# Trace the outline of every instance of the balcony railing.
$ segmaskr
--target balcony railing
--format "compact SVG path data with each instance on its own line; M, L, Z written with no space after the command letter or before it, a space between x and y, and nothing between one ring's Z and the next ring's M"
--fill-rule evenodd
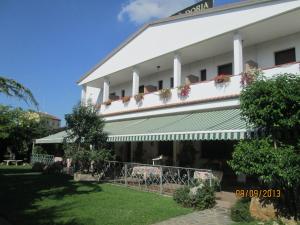
M188 96L185 97L179 96L177 88L170 89L171 93L170 98L166 99L162 99L159 94L159 91L154 92L145 94L142 100L138 102L133 98L135 97L130 97L130 101L124 102L121 100L112 101L110 105L101 104L100 114L105 115L112 115L120 113L134 112L143 110L152 109L162 108L170 106L178 106L186 104L201 102L206 102L217 99L223 99L238 96L242 88L240 83L241 79L241 75L230 76L230 81L218 84L213 80L196 83L190 85L190 92ZM287 64L270 68L263 69L265 76L270 77L273 75L283 73L290 73L299 74L299 69L300 63L299 62L295 63Z

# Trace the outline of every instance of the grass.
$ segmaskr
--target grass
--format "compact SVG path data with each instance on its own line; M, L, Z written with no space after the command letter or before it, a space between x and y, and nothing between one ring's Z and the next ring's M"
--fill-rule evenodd
M104 225L114 224L119 225L135 225L150 224L170 218L192 212L192 210L183 208L175 203L172 198L162 196L152 193L141 192L110 184L84 183L73 182L70 177L63 175L50 175L31 173L30 167L0 166L0 215L15 225L21 224L26 225L95 225L99 224Z

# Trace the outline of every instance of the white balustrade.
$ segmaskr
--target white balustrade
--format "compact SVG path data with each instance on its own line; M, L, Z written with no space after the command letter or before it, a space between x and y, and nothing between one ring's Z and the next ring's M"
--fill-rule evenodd
M215 84L215 80L197 83L190 85L191 89L188 97L180 97L177 88L171 89L172 94L169 100L165 100L161 99L158 91L144 95L144 99L138 102L132 97L129 102L123 104L122 100L113 101L109 106L101 105L100 113L104 115L114 113L124 112L128 111L128 112L140 109L153 108L164 106L173 105L184 103L194 102L209 101L218 98L227 97L235 95L239 95L242 88L240 83L241 77L240 75L236 75L231 77L229 82L220 84ZM294 64L289 64L278 67L271 68L263 70L265 76L270 77L276 74L283 73L290 73L299 74L300 70L299 69L300 63L296 63Z

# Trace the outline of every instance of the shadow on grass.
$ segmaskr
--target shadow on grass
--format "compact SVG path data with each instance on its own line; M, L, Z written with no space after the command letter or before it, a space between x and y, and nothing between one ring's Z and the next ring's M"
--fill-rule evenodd
M84 218L81 214L80 218L73 218L67 215L65 212L73 208L80 208L76 201L72 201L67 204L64 200L65 197L76 197L76 196L102 191L98 183L79 183L73 182L72 178L65 175L39 174L1 175L0 173L0 217L4 218L14 225L72 225L78 225L93 224L93 221L89 218ZM53 206L53 202L49 204L50 200L58 200ZM0 172L7 174L12 172L3 170ZM20 173L23 170L19 170L14 172Z

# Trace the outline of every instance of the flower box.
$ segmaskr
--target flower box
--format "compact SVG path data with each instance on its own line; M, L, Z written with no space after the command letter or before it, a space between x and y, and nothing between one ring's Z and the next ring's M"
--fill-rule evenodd
M122 98L122 102L125 103L129 102L131 98L130 96L125 96L123 97Z
M144 98L144 93L140 93L136 95L135 94L134 99L135 99L137 103L143 100Z
M263 77L262 74L263 74L262 70L255 68L251 69L250 69L245 72L244 71L241 75L241 80L240 82L242 87L246 87L246 86L251 84L256 81L256 80L261 78Z
M105 104L106 106L111 105L112 101L113 100L109 99L107 101L103 102L104 106Z
M214 78L214 80L216 84L220 84L225 83L230 81L230 75L226 75L222 74L217 76Z
M159 95L161 99L166 100L168 100L170 98L172 94L170 89L168 88L164 88L165 89L162 89L159 91Z
M182 97L188 97L191 89L189 84L185 84L187 85L184 85L177 87L178 95Z

